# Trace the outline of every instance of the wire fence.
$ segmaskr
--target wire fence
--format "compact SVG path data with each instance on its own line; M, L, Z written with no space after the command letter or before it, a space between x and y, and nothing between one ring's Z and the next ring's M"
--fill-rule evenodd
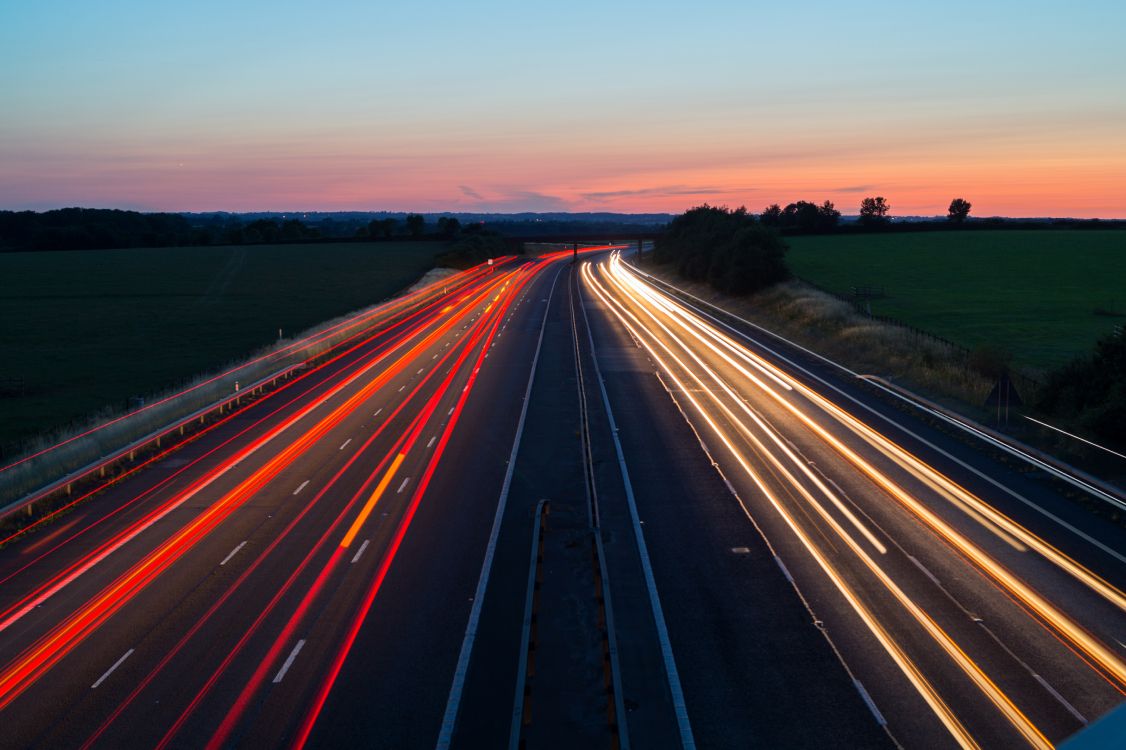
M968 370L971 366L974 350L944 337L922 329L895 317L871 313L870 300L888 297L884 287L862 286L852 286L850 294L842 294L826 288L806 278L796 277L801 282L823 293L849 304L858 312L873 320L899 329L910 334L917 341L924 341L938 344L949 350L961 363ZM1044 384L1043 380L1009 365L1008 376L1021 394L1028 396L1038 391Z

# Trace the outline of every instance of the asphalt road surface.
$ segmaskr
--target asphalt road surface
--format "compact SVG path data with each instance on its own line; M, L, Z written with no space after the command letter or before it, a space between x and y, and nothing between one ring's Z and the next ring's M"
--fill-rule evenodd
M0 551L0 745L7 747L345 747L1050 747L1121 703L1126 685L1126 542L1122 528L1076 506L1055 483L882 398L871 386L785 343L726 326L663 292L606 249L590 249L574 264L569 252L477 269L462 276L444 298L421 302L167 457Z

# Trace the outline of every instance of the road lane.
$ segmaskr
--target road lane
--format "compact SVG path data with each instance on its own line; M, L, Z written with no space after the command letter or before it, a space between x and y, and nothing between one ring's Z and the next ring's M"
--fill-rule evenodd
M235 532L230 536L238 539L227 539L228 523L218 528L223 530L215 534L213 538L205 538L196 549L191 549L185 553L182 567L196 570L214 568L230 551L235 545L245 541L252 550L256 545L253 529L247 527L247 522L270 527L265 529L266 534L275 533L280 518L269 512L262 514L263 510L277 510L283 507L286 500L294 497L292 490L303 482L310 482L313 486L306 491L311 492L317 484L316 477L323 466L337 460L336 456L328 458L323 455L324 451L310 451L302 455L302 459L308 461L307 465L293 467L293 473L303 478L299 480L285 480L279 475L277 483L281 489L282 498L271 497L271 487L257 489L252 503L248 503L240 518L233 516L228 530ZM84 576L71 584L76 597L80 599L83 594L96 587L92 582L99 576L94 574L95 570L108 576L119 573L121 567L127 564L126 555L116 554L100 565L94 568ZM154 598L159 599L163 596L164 600L153 607L141 606L142 601L146 604L154 604L145 600L143 596L137 597L138 609L143 611L136 616L143 620L145 610L167 614L167 588L163 586L159 592L153 591ZM479 314L479 310L489 306L496 294L494 289L489 295L482 296L480 303L464 311L465 318L473 317L470 313ZM365 403L362 409L358 408L352 410L352 419L357 421L361 419L372 421L369 415L377 411ZM161 521L171 521L170 526L181 520L174 513L187 515L190 509L185 505ZM417 366L412 370L404 369L400 377L407 381L419 377ZM350 424L337 427L348 434L357 434L361 425ZM444 351L443 344L448 343L449 335L441 339L435 340L433 346ZM224 568L237 569L237 557ZM211 549L214 545L224 550L221 554ZM191 558L198 552L203 559L197 561ZM300 507L301 501L294 501L290 507ZM84 652L97 650L92 643ZM331 448L337 453L338 442ZM195 588L199 588L197 574ZM205 581L205 587L210 588L210 583ZM134 658L134 664L139 663L140 659ZM118 563L116 558L120 558L124 562ZM62 591L55 596L62 596ZM425 358L430 359L429 352ZM252 460L246 464L254 464ZM220 485L216 481L216 489ZM200 506L208 504L204 501ZM193 589L189 585L188 592ZM232 468L232 473L238 471ZM204 595L201 600L207 600Z
M1122 630L1121 594L1105 575L1091 572L971 492L869 428L769 358L753 355L714 326L666 299L615 262L588 271L588 280L617 322L637 337L740 498L823 619L845 615L831 631L850 665L853 661L898 738L935 735L934 729L912 719L919 712L902 697L911 692L925 699L950 736L964 745L1046 744L1045 733L1057 740L1082 725L1077 717L1105 711L1121 699L1121 648L1105 635ZM890 689L880 660L895 662L906 689ZM875 680L863 678L863 667L871 662ZM1097 569L1120 575L1106 559ZM849 621L848 610L865 625Z

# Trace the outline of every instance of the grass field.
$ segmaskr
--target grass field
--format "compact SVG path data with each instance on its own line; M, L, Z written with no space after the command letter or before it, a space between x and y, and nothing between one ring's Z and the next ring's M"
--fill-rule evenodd
M433 265L433 257L446 249L442 242L203 247L0 254L0 444L7 454L24 440L105 409L124 409L130 397L154 393L240 358L277 339L279 327L287 337L332 317L373 304L407 286Z
M1096 340L1126 322L1126 231L1039 231L971 231L791 237L788 262L797 275L833 292L848 294L853 286L883 287L888 297L871 301L873 314L891 316L971 348L980 345L996 345L1014 353L1014 363L1030 371L1042 371L1090 351Z

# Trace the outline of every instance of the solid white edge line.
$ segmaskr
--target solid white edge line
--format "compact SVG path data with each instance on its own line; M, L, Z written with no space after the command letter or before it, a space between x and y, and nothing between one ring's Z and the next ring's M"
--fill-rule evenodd
M247 543L245 540L240 543L221 561L219 565L223 566L241 550Z
M301 638L297 643L276 675L273 680L274 684L280 683L295 660L298 654L305 644L305 640Z
M1034 679L1047 691L1075 718L1085 725L1089 723L1087 719L1039 674L1033 674Z
M502 522L519 450L545 332L549 312L545 309L535 353L532 362L520 416L504 480L498 500L498 504L474 596L473 602L454 675L436 746L437 750L448 750L451 744L473 647ZM562 265L553 280L548 299L552 297L562 270Z
M131 648L122 656L104 673L91 685L91 689L96 689L133 653L135 649Z
M685 750L691 750L696 747L690 724L685 701L659 597L632 487L619 436L619 432L599 365L592 332L581 291L582 286L580 281L579 290L580 307L583 311L594 368L614 444L638 550L656 629L682 745ZM625 721L626 717L621 717L620 721Z
M1126 459L1126 455L1079 436L1027 415L1021 415L1027 420L1080 441L1114 455L1120 458Z
M1009 495L1018 501L1121 562L1126 562L1126 557L981 471L949 453L891 418L841 389L757 339L701 309L681 300L698 313L765 351L807 376L819 382L883 421L908 434L923 444ZM870 383L900 400L947 422L1028 462L1038 466L1093 494L1091 486L995 439L991 438L961 422L924 406L855 372L848 368L756 324L742 318L643 271L630 264L626 264L630 270L673 290L822 361L858 379Z
M913 564L929 579L937 586L943 588L937 577L933 574L916 558L914 556L908 555L908 557Z
M352 564L356 563L360 558L368 546L371 540L364 540L360 547L351 561Z

